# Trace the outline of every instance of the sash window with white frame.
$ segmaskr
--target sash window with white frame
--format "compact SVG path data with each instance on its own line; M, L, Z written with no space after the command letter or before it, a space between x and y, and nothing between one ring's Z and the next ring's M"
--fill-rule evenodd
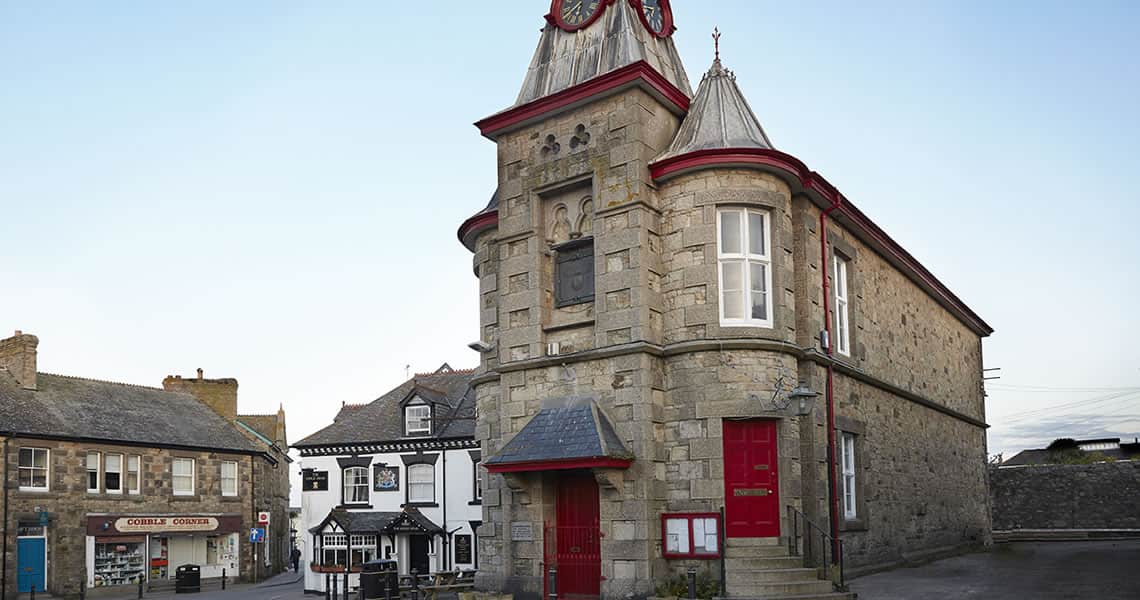
M426 404L413 404L405 407L406 435L431 435L431 407Z
M363 504L369 502L369 483L368 468L359 466L345 468L343 472L343 500L344 504Z
M833 283L835 290L835 304L836 348L839 353L846 356L850 354L849 305L848 274L849 261L836 254L834 258Z
M718 249L718 268L720 291L720 322L722 326L743 326L772 327L773 320L771 277L770 213L765 210L738 208L722 208L717 211Z
M96 452L87 452L86 457L87 492L92 493L97 493L100 489L100 453Z
M181 458L175 457L172 464L173 494L177 496L189 496L194 495L195 469L195 463L194 459L188 458Z
M50 452L47 448L20 448L18 454L18 486L21 491L47 491L49 487L48 469Z
M140 479L140 475L141 457L137 455L127 456L126 481L126 486L129 493L137 495L141 492Z
M123 458L123 454L107 454L105 458L105 484L107 493L112 494L119 494L123 493L123 481L122 476Z
M857 518L856 491L855 446L855 435L844 431L841 438L842 493L844 514L844 519L853 519Z
M416 464L408 466L407 470L408 480L408 503L431 503L435 501L434 484L435 466L430 464Z
M238 463L235 461L223 461L220 466L221 474L221 492L223 497L232 497L238 495L237 480L237 467Z

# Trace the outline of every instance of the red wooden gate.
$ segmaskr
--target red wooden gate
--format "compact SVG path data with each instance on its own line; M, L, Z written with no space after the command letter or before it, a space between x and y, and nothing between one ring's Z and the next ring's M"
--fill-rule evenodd
M726 537L776 537L780 535L780 513L777 442L777 422L770 420L754 421L725 421L723 425L726 522Z
M601 567L600 552L601 539L598 486L591 473L566 473L559 476L556 510L557 524L544 527L544 551L546 568L557 570L556 589L559 598L596 598L600 596ZM549 587L549 574L544 581Z

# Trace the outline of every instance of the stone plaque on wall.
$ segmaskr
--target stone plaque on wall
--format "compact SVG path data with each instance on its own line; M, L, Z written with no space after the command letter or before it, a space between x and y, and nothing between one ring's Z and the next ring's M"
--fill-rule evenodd
M511 522L511 541L534 541L534 536L531 522Z

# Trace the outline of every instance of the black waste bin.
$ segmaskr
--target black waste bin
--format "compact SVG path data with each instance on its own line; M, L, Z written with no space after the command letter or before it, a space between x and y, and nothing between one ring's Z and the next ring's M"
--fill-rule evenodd
M201 592L200 565L182 565L176 568L176 584L175 589L176 593L196 593Z
M398 564L396 560L379 559L363 563L361 568L360 583L366 600L372 600L384 598L399 598Z

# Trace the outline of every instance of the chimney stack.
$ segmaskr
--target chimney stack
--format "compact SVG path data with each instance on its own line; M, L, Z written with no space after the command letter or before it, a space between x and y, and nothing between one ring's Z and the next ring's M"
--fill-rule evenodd
M199 368L197 372L197 378L184 378L180 376L167 376L163 381L163 387L166 391L186 393L193 396L217 413L230 421L236 420L237 414L237 399L238 381L232 378L222 379L205 379L203 369Z
M202 368L197 368L197 379L202 382L203 378L204 372Z
M0 366L7 369L24 390L37 390L37 353L38 339L35 335L25 334L20 330L16 330L14 336L0 341Z

